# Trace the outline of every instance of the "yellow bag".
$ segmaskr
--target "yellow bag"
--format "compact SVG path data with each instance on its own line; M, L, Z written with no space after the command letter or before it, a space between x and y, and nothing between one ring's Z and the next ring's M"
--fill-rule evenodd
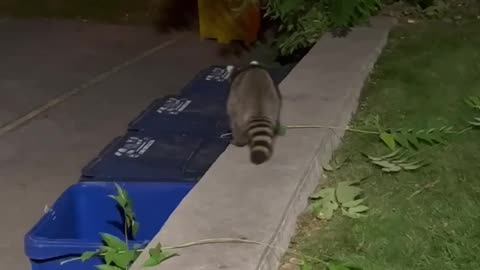
M235 10L239 4L234 1L228 0L198 0L200 34L201 38L208 39L215 39L220 43L229 43L234 40L238 40L243 41L247 46L257 40L260 27L261 16L259 6L252 2L240 12Z

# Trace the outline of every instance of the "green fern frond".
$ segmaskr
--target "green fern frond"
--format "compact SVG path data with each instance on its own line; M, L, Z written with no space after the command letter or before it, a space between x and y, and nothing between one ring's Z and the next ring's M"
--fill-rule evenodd
M480 111L480 96L471 96L465 99L465 103L474 109Z
M374 156L366 155L372 164L381 167L382 171L389 173L395 172L406 171L411 171L416 170L428 164L423 160L418 160L414 159L415 154L410 154L408 150L398 149L386 155L377 157Z
M436 128L415 130L413 129L403 129L391 130L383 132L379 136L383 143L393 151L400 147L400 148L413 149L418 150L421 144L435 145L436 144L447 144L446 136L449 134L453 134L457 132L455 132L452 126L442 126L444 127Z
M473 126L476 127L480 127L480 117L475 117L473 121L469 121L468 123Z

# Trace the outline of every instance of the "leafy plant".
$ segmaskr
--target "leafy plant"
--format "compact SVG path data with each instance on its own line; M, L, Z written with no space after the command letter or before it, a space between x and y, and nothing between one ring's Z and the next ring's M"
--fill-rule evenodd
M124 220L125 240L128 244L128 237L131 235L133 238L138 233L139 224L136 220L134 212L132 206L132 202L128 195L127 191L123 189L117 184L115 182L115 187L118 195L109 195L109 197L116 201L118 205L122 211Z
M423 160L415 160L414 158L417 154L410 154L410 151L402 149L398 149L386 155L377 157L366 155L371 162L372 163L382 168L382 171L389 173L395 172L406 171L411 171L416 170L428 164Z
M150 257L144 262L143 266L146 267L150 267L158 265L164 261L168 259L178 255L179 254L166 250L162 249L161 245L159 243L156 248L151 248L149 251L149 255Z
M422 143L430 145L439 144L446 144L446 140L445 136L449 134L455 133L452 126L444 126L443 127L437 128L415 130L413 129L400 129L380 132L379 136L381 140L390 150L394 151L401 147L406 149L417 150L420 148L420 144Z
M346 163L350 160L350 157L347 157L342 160L339 161L337 158L333 158L331 162L328 164L323 165L323 169L326 171L330 171L329 172L338 170L339 169Z
M480 127L480 117L474 117L474 120L470 121L469 120L469 124L470 124L475 127Z
M351 218L358 218L366 216L365 212L370 208L362 204L364 202L364 198L360 198L363 192L363 191L358 185L361 180L356 181L349 181L339 182L335 188L324 188L309 197L313 200L313 201L309 208L317 218L328 220L332 218L335 211L340 208L342 210L342 214Z
M480 112L480 96L471 96L465 99L466 104L470 106L472 108Z
M347 29L364 21L378 11L380 6L380 0L359 0L355 1L347 0L299 0L295 1L287 0L269 0L266 7L265 17L273 20L279 22L278 34L275 43L279 49L281 55L290 55L299 50L307 48L311 46L326 32L330 30Z
M78 260L84 262L96 256L101 256L106 264L98 265L95 267L100 270L127 270L132 265L142 252L144 247L147 243L143 245L135 244L132 249L129 248L128 241L129 237L135 238L139 228L139 224L136 220L136 216L132 208L133 204L126 190L122 189L118 184L115 184L117 195L107 195L114 200L120 208L123 215L125 240L122 240L115 236L107 233L100 233L104 245L100 246L97 250L84 252L80 257L71 259L61 263L62 265L71 261ZM157 247L149 250L149 256L143 267L155 266L178 254L162 249L159 244Z
M473 96L466 98L465 102L472 108L476 111L479 112L480 112L480 96ZM472 126L475 127L480 127L480 117L474 117L473 120L467 122Z

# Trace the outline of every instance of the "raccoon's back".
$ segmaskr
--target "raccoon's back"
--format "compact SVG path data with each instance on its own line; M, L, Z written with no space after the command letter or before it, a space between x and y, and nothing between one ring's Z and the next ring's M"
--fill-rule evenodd
M281 98L277 87L268 72L261 68L251 68L237 76L232 83L228 102L227 109L235 114L241 114L243 121L247 121L250 117L268 117L275 121L278 116L278 113L281 106Z

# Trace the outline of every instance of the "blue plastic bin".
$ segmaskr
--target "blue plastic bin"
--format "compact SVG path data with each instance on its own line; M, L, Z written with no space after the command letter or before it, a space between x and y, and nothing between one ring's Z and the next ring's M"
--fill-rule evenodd
M229 121L226 111L226 100L214 99L198 95L188 96L168 96L158 99L153 102L135 119L129 125L129 130L147 132L150 134L160 134L167 133L204 135L213 137L217 137L230 132Z
M223 134L230 133L229 120L226 111L226 106L229 90L228 76L226 74L226 66L214 66L202 71L183 89L182 94L175 96L171 95L158 99L153 102L135 119L129 125L129 131L139 131L148 132L153 134L172 133L195 134L215 136L219 136ZM276 83L280 83L286 75L287 76L293 66L281 66L283 67L270 68L269 71Z
M173 134L151 135L147 133L135 133L129 132L125 136L117 138L110 144L94 159L82 170L82 174L85 178L84 181L109 180L123 179L121 181L167 181L194 182L198 181L216 160L225 150L229 143L229 139L221 139L190 135L178 134Z
M214 65L198 73L193 80L182 89L181 95L185 97L197 97L197 96L225 102L228 97L230 85L229 79L231 74L227 72L227 65ZM267 68L275 83L278 84L286 77L294 66L295 65L286 65L284 66Z
M207 97L219 100L225 99L228 95L229 91L229 79L230 75L227 71L226 66L218 65L213 65L201 71L181 90L181 94L185 96L194 96L199 94L203 97Z
M32 270L94 270L95 266L103 263L100 258L93 258L86 262L74 261L61 266L60 262L76 257L86 251L94 250L102 244L100 232L108 233L124 239L122 217L121 213L116 207L116 202L107 196L116 193L113 182L81 182L71 186L60 196L51 208L25 236L25 254L30 259ZM139 230L135 239L129 241L129 245L142 244L151 240L160 229L178 205L193 187L193 183L140 183L118 182L127 191L133 203L133 207L139 224Z

